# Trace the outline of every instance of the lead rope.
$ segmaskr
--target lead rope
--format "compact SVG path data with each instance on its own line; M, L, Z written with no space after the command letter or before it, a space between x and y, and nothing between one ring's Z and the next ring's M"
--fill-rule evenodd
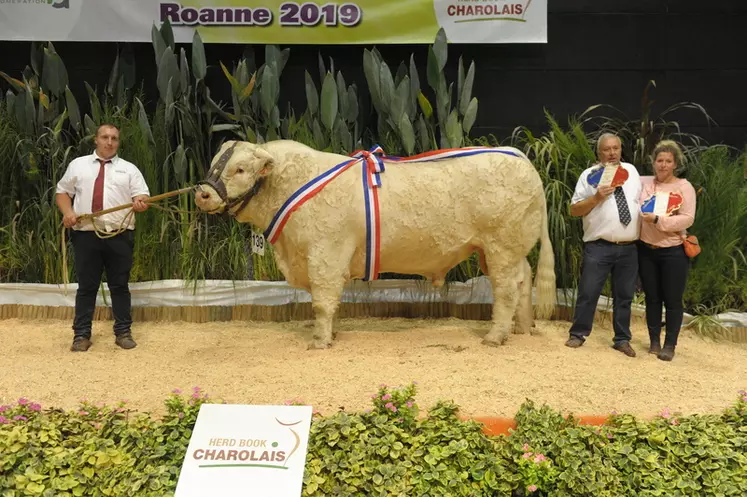
M105 239L112 238L124 232L135 213L131 203L129 203L90 214L85 214L78 217L78 222L83 220L90 219L96 234L100 239ZM95 218L101 215L121 210L130 208L130 210L121 221L118 228L111 232L100 229L96 222ZM149 198L145 201L149 206L166 212L183 213L191 213L188 211L168 208L156 205L158 201L190 191L196 187L192 186L172 191ZM63 223L61 230L61 249L63 261L62 263L64 295L67 296L69 280L67 257L66 228Z

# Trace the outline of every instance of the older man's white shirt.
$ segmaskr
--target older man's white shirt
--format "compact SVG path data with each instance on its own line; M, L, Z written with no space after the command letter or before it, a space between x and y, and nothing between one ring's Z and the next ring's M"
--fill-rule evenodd
M583 241L587 242L602 239L612 242L618 242L633 241L639 239L640 219L639 194L642 188L639 173L632 164L621 162L621 166L628 171L629 177L622 187L627 203L631 218L631 222L626 226L621 223L614 193L609 195L604 201L594 207L583 219L583 226L584 232ZM579 177L571 202L575 204L592 196L597 192L597 188L588 184L588 175L598 164L586 169Z
M105 166L103 209L107 209L130 203L135 196L142 195L150 195L148 187L140 170L133 164L115 155ZM78 216L92 213L92 200L95 182L100 170L100 165L97 154L88 155L77 158L70 162L65 173L57 184L56 193L66 193L73 198L73 209ZM130 209L124 209L95 217L96 226L100 229L106 231L114 231L123 227L123 222ZM92 231L94 227L91 221L87 220L76 225L73 229L84 231ZM135 217L133 214L126 225L127 229L135 229Z

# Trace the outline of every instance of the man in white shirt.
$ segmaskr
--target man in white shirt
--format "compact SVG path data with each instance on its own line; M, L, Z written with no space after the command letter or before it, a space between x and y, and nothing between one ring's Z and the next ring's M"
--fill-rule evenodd
M585 170L579 177L571 203L571 216L583 216L584 242L584 252L574 318L566 345L573 348L580 347L591 332L598 300L608 276L612 275L614 348L631 357L637 355L629 343L632 337L630 329L631 306L637 282L638 266L636 241L639 235L639 197L641 186L639 174L632 164L621 162L621 141L616 135L607 133L600 136L597 145L597 153L600 163ZM629 177L621 187L602 186L596 187L589 184L589 174L602 164L618 164L629 173Z
M115 125L103 124L96 131L94 153L74 159L68 166L56 189L56 203L63 215L63 226L73 229L70 233L75 255L75 266L78 279L73 327L74 335L71 351L87 351L91 344L92 319L101 278L105 268L111 297L114 325L115 343L126 350L137 346L131 335L131 297L128 284L133 261L135 215L130 216L128 224L124 225L127 209L105 214L79 222L78 216L132 203L134 212L144 212L148 207L149 190L142 174L135 165L117 156L119 145L119 130ZM99 231L110 233L125 227L123 232L115 236L101 237L95 232L93 222Z

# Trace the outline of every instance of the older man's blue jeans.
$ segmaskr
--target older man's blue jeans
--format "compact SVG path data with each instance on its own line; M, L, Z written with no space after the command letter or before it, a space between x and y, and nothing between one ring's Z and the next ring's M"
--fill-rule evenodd
M636 287L638 272L638 263L637 248L635 243L620 245L600 240L585 243L581 274L573 322L570 331L570 335L584 340L590 335L599 298L605 283L611 273L612 279L614 345L631 341L632 336L630 329L631 313L631 306Z

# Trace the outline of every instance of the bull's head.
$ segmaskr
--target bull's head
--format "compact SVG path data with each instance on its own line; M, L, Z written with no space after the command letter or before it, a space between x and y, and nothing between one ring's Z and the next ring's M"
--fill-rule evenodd
M229 141L223 144L212 160L212 164L207 176L203 181L199 182L195 191L195 203L199 209L211 214L221 213L226 211L234 217L247 206L250 201L259 191L274 165L273 157L266 151L258 146L247 142Z

